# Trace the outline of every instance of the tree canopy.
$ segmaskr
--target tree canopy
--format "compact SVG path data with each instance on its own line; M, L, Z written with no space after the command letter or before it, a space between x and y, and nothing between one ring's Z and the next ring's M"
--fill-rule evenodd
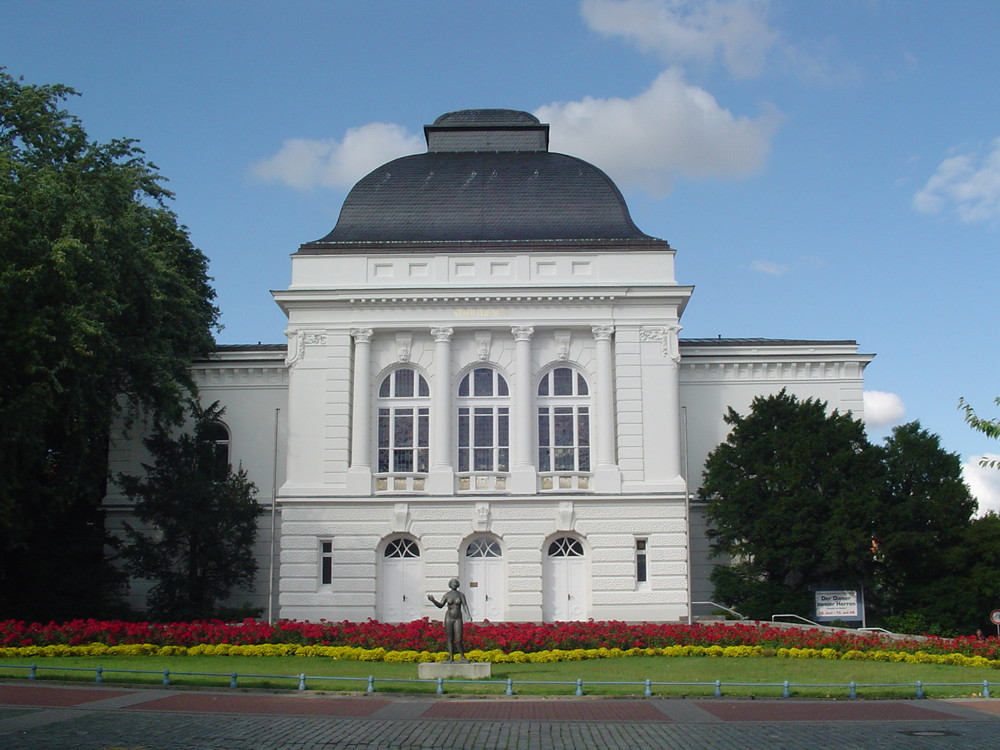
M109 429L115 409L140 407L157 421L177 421L185 393L193 391L189 368L192 359L211 351L218 315L205 259L166 204L170 196L158 171L132 139L91 142L81 122L61 107L76 92L63 85L27 85L0 69L0 319L5 327L0 342L0 417L5 428L0 434L0 612L23 617L64 617L92 613L109 573L102 556L103 525L98 508L105 491Z
M252 552L261 508L255 499L256 488L241 467L234 472L229 465L227 451L220 451L213 428L219 427L224 411L215 404L203 409L193 400L190 404L193 428L174 436L170 428L160 424L144 442L155 462L144 466L145 476L120 476L120 482L126 495L135 502L135 516L149 528L146 532L125 524L128 541L123 553L131 574L155 581L148 598L149 615L160 620L201 620L215 615L218 601L225 598L235 586L252 587L257 568Z
M861 423L842 413L826 414L826 404L812 399L802 400L783 391L775 396L755 398L746 417L730 408L724 418L731 428L728 438L709 455L699 496L707 505L713 553L734 558L731 566L717 568L713 575L717 595L748 613L767 617L778 612L803 612L809 607L809 587L863 585L871 577L871 527L882 471L876 450L868 443Z
M864 588L868 614L876 621L944 631L969 632L982 622L996 588L989 580L1000 575L997 553L987 548L996 535L996 517L972 520L977 506L962 478L961 458L942 449L939 438L912 422L896 427L881 447L868 442L862 423L811 398L803 401L784 392L755 399L745 417L730 409L725 419L732 427L729 437L708 456L700 498L706 501L714 553L732 561L712 572L716 596L748 615L767 618L781 611L810 616L815 588Z

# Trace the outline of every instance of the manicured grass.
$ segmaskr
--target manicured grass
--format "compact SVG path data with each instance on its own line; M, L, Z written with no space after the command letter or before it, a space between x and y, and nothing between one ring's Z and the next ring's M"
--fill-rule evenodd
M635 657L540 664L493 664L491 682L444 684L447 692L503 694L507 678L513 680L517 695L573 695L577 678L582 680L585 694L643 695L645 680L650 678L654 695L689 696L713 695L715 680L722 680L724 696L781 696L783 681L791 683L792 696L846 698L850 681L856 682L859 698L915 697L917 680L923 681L926 697L966 697L981 694L983 680L990 680L991 690L1000 698L1000 670L939 665L827 660L821 659L658 657ZM102 666L104 683L161 685L163 669L169 669L171 685L228 688L229 677L189 675L180 673L206 673L250 675L284 675L288 678L239 676L239 688L297 689L299 673L315 677L356 678L348 680L307 680L308 690L331 692L364 692L370 675L374 677L376 692L435 692L434 683L418 682L416 664L346 661L310 657L152 656L148 657L69 657L2 660L4 665L62 667L38 670L38 679L94 682L97 666ZM0 679L25 679L28 670L0 667ZM149 674L124 674L110 670L144 670ZM655 683L705 683L701 685L664 685ZM933 683L967 683L959 686L937 686ZM897 687L865 687L870 684L885 684ZM633 683L626 685L599 684L608 682Z

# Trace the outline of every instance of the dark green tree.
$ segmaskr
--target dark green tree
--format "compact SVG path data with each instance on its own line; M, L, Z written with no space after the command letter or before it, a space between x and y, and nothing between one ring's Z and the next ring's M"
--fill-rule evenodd
M882 467L877 450L866 440L863 424L846 414L828 413L826 404L813 399L800 400L782 390L778 395L755 398L746 417L730 408L724 419L731 427L730 435L708 457L699 496L707 505L713 553L733 559L731 565L717 567L712 576L716 596L748 615L767 618L778 612L811 612L811 589L818 587L853 588L869 585L872 577L872 520L882 482Z
M161 424L144 442L153 459L142 477L123 475L118 479L127 497L135 502L134 513L149 530L141 531L126 523L127 542L122 554L132 575L155 581L148 598L148 614L156 620L188 620L214 616L218 603L236 587L251 588L258 567L252 552L261 508L256 499L256 488L241 467L233 472L225 451L221 451L216 432L224 411L214 404L204 409L191 401L192 431L176 434Z
M179 419L185 392L194 392L188 369L192 359L211 351L218 314L205 260L164 202L171 197L156 169L132 140L92 143L79 120L60 107L75 91L62 85L26 85L0 70L0 369L0 611L5 616L39 619L97 615L117 582L103 554L105 540L100 504L105 493L109 432L116 409L141 409L159 422Z
M917 421L896 427L881 448L886 480L874 518L873 533L876 541L877 583L868 600L884 615L919 613L929 623L944 629L955 629L969 613L940 608L941 597L935 582L953 575L961 575L961 570L955 568L955 550L964 546L968 529L977 505L963 479L960 456L943 450L938 436L923 430Z

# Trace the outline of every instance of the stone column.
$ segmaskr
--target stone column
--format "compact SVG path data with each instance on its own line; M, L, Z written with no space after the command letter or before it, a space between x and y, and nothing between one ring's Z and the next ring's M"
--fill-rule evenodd
M452 430L453 410L451 347L452 327L435 327L430 330L435 342L434 369L430 422L431 427L430 456L430 468L427 486L429 492L437 494L455 494L454 482Z
M372 494L371 443L372 404L371 355L370 347L374 329L368 328L356 328L350 331L354 342L353 396L352 411L351 464L347 474L347 489L351 494L366 495Z
M592 329L596 344L595 423L592 428L592 439L597 438L594 443L595 477L595 490L602 493L621 493L621 479L615 456L617 426L615 416L615 409L612 342L615 327L607 325L594 325Z
M535 458L537 448L533 428L535 416L535 384L532 376L531 339L535 329L530 326L516 326L511 328L515 343L515 380L513 392L513 435L511 477L510 488L511 492L521 494L534 494L537 490L537 484Z

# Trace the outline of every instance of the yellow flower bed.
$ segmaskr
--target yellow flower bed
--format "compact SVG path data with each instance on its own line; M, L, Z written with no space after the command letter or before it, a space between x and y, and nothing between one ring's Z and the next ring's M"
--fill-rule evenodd
M563 650L557 649L528 653L517 651L507 653L497 650L470 650L465 653L469 661L499 663L542 663L640 656L734 658L772 657L794 659L832 659L950 665L1000 669L1000 660L991 660L984 657L958 654L932 654L920 651L912 653L879 650L838 652L834 649L782 648L766 651L761 646L704 646L677 645L659 648L604 648ZM16 647L0 647L0 659L85 656L251 656L256 657L279 656L319 657L340 660L375 661L402 663L438 662L447 660L448 653L410 650L392 651L382 648L368 649L346 646L330 646L282 644L235 645L229 644L202 644L190 647L137 644L110 646L94 643L80 646L57 645Z

